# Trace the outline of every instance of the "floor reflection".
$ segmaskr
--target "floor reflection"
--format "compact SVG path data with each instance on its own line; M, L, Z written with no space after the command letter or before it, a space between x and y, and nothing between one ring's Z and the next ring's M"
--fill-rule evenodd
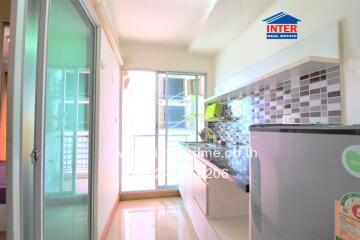
M70 205L48 206L46 207L44 213L44 239L59 240L68 240L75 239L77 240L88 239L88 204L68 204Z
M170 240L185 240L198 239L194 229L183 205L181 198L163 198L161 199L155 199L131 201L125 201L121 202L108 236L109 240L121 239L122 240Z

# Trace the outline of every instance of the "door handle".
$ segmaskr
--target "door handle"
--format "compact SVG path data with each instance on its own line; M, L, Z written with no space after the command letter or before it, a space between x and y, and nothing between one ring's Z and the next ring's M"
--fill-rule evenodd
M37 147L34 147L30 155L31 157L31 163L34 164L36 163L39 157L39 155Z

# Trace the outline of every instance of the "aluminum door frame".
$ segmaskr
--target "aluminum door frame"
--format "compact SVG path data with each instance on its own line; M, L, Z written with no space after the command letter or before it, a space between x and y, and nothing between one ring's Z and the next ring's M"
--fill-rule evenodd
M26 0L13 0L11 6L11 18L10 16L11 28L10 34L11 42L9 52L9 66L8 70L9 74L8 95L7 128L7 159L11 159L7 165L7 170L6 183L7 181L6 197L7 209L6 207L7 223L6 229L8 239L18 240L22 239L22 201L21 197L22 185L22 136L21 128L22 122L22 95L23 71L24 47L25 26L26 12L27 8Z
M35 117L35 130L34 153L37 153L35 164L35 214L35 239L43 240L44 221L43 217L44 195L44 188L43 177L44 165L43 158L45 149L44 148L45 141L44 137L45 131L45 100L47 67L48 28L50 4L50 0L40 0L39 34L38 39L38 46L39 46L37 54L38 57L37 62L37 76Z
M48 30L50 6L50 0L40 0L40 14L38 43L37 62L37 68L36 72L37 77L36 96L35 121L35 130L34 153L36 154L35 169L35 239L40 240L44 240L44 162L45 126L45 107L46 88L47 72L48 38ZM98 32L99 30L95 22L90 13L89 13L83 0L71 0L80 15L85 18L89 25L92 28L94 40L92 44L93 50L92 63L93 61L93 72L90 85L91 90L89 95L90 103L90 132L89 136L90 140L89 163L89 209L89 233L90 239L95 239L94 210L94 175L95 171L93 168L94 164L95 138L95 115L96 103L95 84L97 73L96 63L97 65Z

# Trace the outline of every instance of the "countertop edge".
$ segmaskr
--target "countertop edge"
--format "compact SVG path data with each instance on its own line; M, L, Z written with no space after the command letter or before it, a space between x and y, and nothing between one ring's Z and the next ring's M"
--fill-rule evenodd
M184 144L180 144L183 148L191 154L202 162L207 166L211 168L216 171L221 172L224 170L220 168L219 167L212 163L208 160L198 155ZM241 188L244 192L249 193L250 191L250 184L248 183L243 182L237 178L229 174L227 178L223 178L235 184Z
M331 125L306 125L296 124L292 125L274 124L259 124L257 125L253 125L249 127L250 132L273 132L292 133L296 133L319 134L326 134L347 135L360 135L360 128L357 126L353 126Z

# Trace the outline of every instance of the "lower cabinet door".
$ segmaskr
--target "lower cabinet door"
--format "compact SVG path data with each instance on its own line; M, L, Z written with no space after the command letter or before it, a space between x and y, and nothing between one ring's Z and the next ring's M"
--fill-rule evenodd
M189 164L190 159L191 155L185 149L181 149L180 153L181 155L182 160L180 164L179 165L179 180L180 180L178 185L179 189L179 191L183 199L185 198L185 187L187 175Z
M196 232L200 240L207 240L206 235L207 237L206 231L207 225L206 227L207 221L206 223L206 218L202 210L199 206L199 205L195 199L194 197L192 200L192 202L193 202L190 215L191 215L191 219Z
M215 231L212 227L207 218L204 214L197 201L193 197L192 201L193 201L192 207L189 209L190 213L190 217L196 232L200 240L220 240Z
M205 181L195 172L193 172L193 194L194 198L200 207L204 214L205 215L207 215L207 185Z

